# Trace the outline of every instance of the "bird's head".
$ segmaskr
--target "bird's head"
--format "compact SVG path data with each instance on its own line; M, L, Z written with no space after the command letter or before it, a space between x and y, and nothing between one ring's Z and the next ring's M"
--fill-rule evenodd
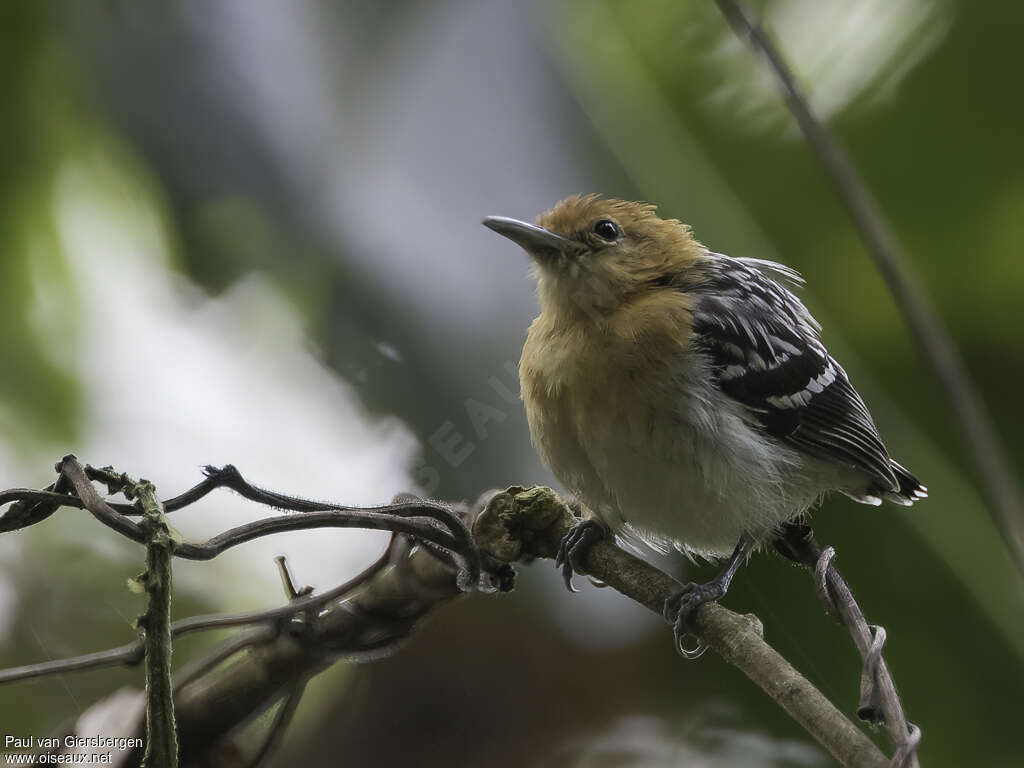
M704 248L693 238L689 227L676 220L659 218L651 204L608 199L592 194L566 198L538 217L535 225L504 217L486 217L483 224L520 245L533 259L542 309L567 313L578 313L583 317L600 318L655 291L662 291L696 264Z

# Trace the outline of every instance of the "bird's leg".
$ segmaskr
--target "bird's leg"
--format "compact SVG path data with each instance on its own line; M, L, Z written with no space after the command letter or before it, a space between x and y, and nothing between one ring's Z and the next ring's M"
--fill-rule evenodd
M694 635L693 620L698 609L705 603L717 601L725 596L732 580L740 566L745 560L753 545L753 540L744 533L737 544L724 569L713 579L703 584L689 583L666 600L662 614L673 626L673 635L676 648L685 658L694 659L703 654L706 647L699 643L696 648L688 649L683 646L683 641L687 635Z
M577 591L572 583L572 577L574 573L586 573L583 565L583 561L588 551L593 544L609 535L609 531L599 522L591 518L585 518L570 529L561 540L555 559L555 566L561 568L566 587L571 592Z
M785 557L797 563L811 568L815 567L821 554L821 549L814 537L812 529L804 523L794 522L788 522L783 525L772 542L776 550Z

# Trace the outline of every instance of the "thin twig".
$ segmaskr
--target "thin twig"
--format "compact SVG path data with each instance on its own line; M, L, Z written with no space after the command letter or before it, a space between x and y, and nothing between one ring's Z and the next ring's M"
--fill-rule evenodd
M198 615L178 620L170 624L170 636L174 638L199 631L257 624L279 622L302 613L318 609L345 596L388 564L391 549L390 545L387 551L370 566L348 581L323 593L306 596L290 602L286 605L260 611ZM144 644L141 639L132 643L104 651L87 654L65 659L0 670L0 685L23 680L75 671L83 671L115 666L136 666L144 657Z
M141 642L137 641L120 647L64 659L55 660L0 670L0 685L13 682L77 671L84 671L119 666L135 666L144 659L144 648Z
M145 573L140 577L149 598L147 609L138 621L145 646L146 712L146 751L143 763L144 768L176 768L178 764L178 743L174 713L173 690L171 676L172 637L170 629L170 610L172 590L172 555L173 541L153 485L146 480L135 483L126 482L125 493L131 498L137 498L143 511L143 527L148 536Z
M213 483L230 488L249 499L280 508L303 512L301 516L289 515L267 518L238 526L211 538L202 544L177 543L172 551L175 556L191 560L211 560L228 549L252 540L281 532L332 527L374 529L407 534L440 547L461 560L466 572L461 579L465 589L472 589L480 576L480 561L463 523L446 506L421 500L378 507L356 508L311 501L259 489L247 483L232 465L221 469L206 467ZM89 512L100 522L129 539L141 543L146 543L146 533L140 526L115 510L97 494L86 471L73 455L67 455L57 465L57 471L69 479L78 497ZM120 476L108 473L101 475L104 480L117 480ZM102 471L92 470L94 477Z
M394 536L385 557L364 572L365 580L315 618L308 632L297 635L282 633L271 642L255 647L236 661L182 687L177 693L178 721L184 750L197 757L232 729L249 720L254 712L261 711L297 679L310 677L339 659L373 658L396 649L420 619L438 605L464 594L458 584L457 568L430 548L419 546L404 535ZM485 502L481 501L466 515L476 514ZM507 577L499 581L510 589ZM292 607L300 610L302 602L298 601Z
M164 502L166 509L180 509L197 501L216 488L229 488L256 502L277 508L304 513L302 518L287 516L265 519L231 529L201 544L183 543L176 545L173 555L192 560L210 560L230 548L254 539L284 531L326 527L360 527L412 534L426 544L438 547L435 551L439 556L456 559L464 570L460 578L466 590L476 586L480 572L480 563L469 539L469 532L447 506L409 496L387 506L360 508L313 501L262 489L248 483L233 465L221 468L206 467L207 478L189 490ZM92 480L120 484L122 476L109 468L82 467L70 454L57 464L57 471L61 473L56 484L47 490L11 489L0 492L0 506L17 501L0 519L0 533L16 530L42 521L61 506L87 509L101 522L131 540L144 544L146 536L137 524L124 518L142 514L137 505L109 502L99 497L88 481ZM62 487L79 495L59 492ZM396 518L404 518L408 522L396 522Z
M243 650L273 640L278 634L277 626L267 625L238 633L218 645L206 655L193 660L179 668L174 674L174 685L175 691L201 677L207 674Z
M826 613L833 616L847 628L862 659L862 668L858 714L861 719L875 724L884 723L894 750L892 768L918 768L917 748L921 740L921 730L915 725L908 722L893 679L882 656L882 649L885 639L885 630L881 626L868 624L851 591L834 565L835 551L831 546L822 551L809 525L797 523L789 523L774 544L784 555L808 568L813 575L816 592Z
M295 678L288 687L284 697L262 744L247 763L248 768L257 768L279 746L300 702L309 678L300 676ZM293 603L312 592L313 588L308 586L300 588L296 587L295 581L284 555L274 557L280 574L285 595ZM368 579L388 561L395 537L392 537L392 541L382 557L357 577L359 579ZM313 622L312 610L303 614L307 622Z
M959 352L903 252L898 241L848 155L825 125L815 117L792 72L780 51L761 27L753 23L736 0L714 0L736 33L764 57L779 86L785 101L811 147L825 167L879 271L892 292L925 360L938 379L952 408L981 477L994 522L1008 546L1019 573L1024 577L1024 508L1017 483L996 431Z
M850 589L834 565L835 550L829 546L821 554L815 569L816 575L825 581L831 612L837 614L849 631L863 660L863 668L858 716L872 722L884 722L895 751L892 763L894 768L918 768L916 750L921 738L920 728L907 721L898 692L881 652L885 639L885 629L879 626L868 624Z
M205 629L263 623L264 627L229 640L205 659L185 667L174 691L183 762L207 749L300 678L306 679L339 658L369 659L391 651L408 636L416 622L435 605L461 595L472 585L484 591L510 591L515 577L511 567L477 552L466 523L485 506L483 498L472 508L464 504L440 505L403 493L388 507L356 509L275 494L249 485L233 467L218 470L209 467L207 480L174 499L180 509L216 487L228 487L257 502L305 513L293 518L308 527L340 525L398 529L384 555L353 579L320 595L308 595L291 585L289 605L265 611L190 617L170 624L171 637ZM3 503L85 507L97 519L134 540L147 529L127 518L142 510L138 505L111 505L98 496L90 481L106 482L110 492L131 491L126 477L108 469L83 468L72 455L58 463L59 481L42 495L37 491L3 491ZM91 669L118 664L138 664L144 653L139 641L116 649L60 661L0 671L0 683L80 669ZM253 527L243 527L207 542L213 548L240 543L239 531L251 538ZM142 754L126 755L127 764L137 764Z
M85 509L85 503L75 495L71 494L72 486L66 476L60 475L56 483L43 490L20 488L11 489L0 492L0 507L13 502L35 502L35 504L12 504L11 508L0 517L0 533L16 530L41 522L61 506ZM184 508L198 501L212 491L225 485L220 476L207 476L204 480L181 494L161 502L165 514ZM106 501L107 505L117 513L128 516L142 516L142 510L135 504ZM86 465L85 471L90 480L109 479L107 473L112 472L111 468L95 469Z
M307 682L306 678L297 678L289 687L263 742L260 747L247 764L247 768L257 768L279 745L301 701Z
M64 503L62 500L71 489L71 482L65 477L59 476L55 482L44 491L38 492L19 489L3 492L0 496L0 506L18 500L4 515L0 516L0 533L16 530L41 522L51 515Z

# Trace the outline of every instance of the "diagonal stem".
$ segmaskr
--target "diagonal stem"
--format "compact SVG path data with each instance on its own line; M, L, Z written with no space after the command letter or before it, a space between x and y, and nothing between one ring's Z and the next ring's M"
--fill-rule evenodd
M863 660L864 666L858 715L863 719L875 722L883 721L896 752L893 761L894 768L918 768L916 750L921 738L920 728L907 721L898 692L881 652L885 637L884 627L868 624L850 589L834 565L835 550L829 546L821 554L815 566L816 583L824 586L819 588L819 595L827 594L826 610L836 613L848 630Z
M812 570L816 592L827 614L834 616L847 628L863 660L858 715L864 720L874 723L884 722L895 751L891 768L918 768L916 751L921 739L921 731L917 726L907 721L895 684L881 653L885 637L884 627L868 624L850 589L834 565L835 551L831 546L822 551L810 527L804 524L790 523L785 526L774 543L781 554Z
M1005 541L1020 575L1024 578L1024 507L1017 482L989 414L953 341L914 273L898 241L848 155L829 130L813 113L783 55L762 28L751 21L737 0L714 0L738 37L746 40L756 52L763 56L775 78L785 101L808 142L831 178L877 268L886 282L924 358L943 388L981 476L993 521Z

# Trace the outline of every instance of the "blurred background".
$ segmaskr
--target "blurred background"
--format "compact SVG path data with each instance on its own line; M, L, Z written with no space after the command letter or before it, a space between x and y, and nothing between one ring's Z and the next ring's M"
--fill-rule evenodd
M0 486L46 486L64 452L152 479L165 498L198 481L202 464L234 463L257 485L348 503L381 503L407 489L444 499L473 498L489 487L554 482L533 453L516 388L515 361L536 306L524 254L478 224L485 214L531 218L565 195L586 191L656 202L717 251L786 262L806 275L806 302L826 328L825 339L868 402L891 450L930 486L931 499L908 510L830 499L813 520L871 619L888 628L887 657L911 719L922 727L924 766L1014 766L1024 761L1019 703L1024 695L1024 591L979 495L976 474L946 404L824 175L782 107L772 81L708 2L261 0L61 3L12 0L0 4ZM608 589L566 594L549 562L523 569L514 595L463 599L436 613L399 655L367 665L338 665L312 683L276 763L368 765L829 766L829 758L759 690L713 655L685 664L660 620ZM779 0L754 6L788 54L820 115L830 120L886 212L967 360L1016 467L1024 456L1020 301L1024 287L1024 105L1011 82L1020 71L1024 5L946 0ZM67 509L34 529L0 538L0 667L83 653L127 642L143 601L124 586L142 567L142 551ZM273 606L282 602L272 556L286 553L299 580L327 588L368 564L385 545L382 535L339 530L252 542L208 563L177 563L175 615ZM856 707L859 660L846 632L820 612L809 577L772 554L753 559L725 602L762 617L767 638L851 717ZM141 671L104 670L0 688L0 732L44 735L120 685L141 684ZM174 518L185 537L199 540L259 512L222 492ZM178 643L178 662L200 653L215 636ZM658 564L690 579L711 575L677 559Z

